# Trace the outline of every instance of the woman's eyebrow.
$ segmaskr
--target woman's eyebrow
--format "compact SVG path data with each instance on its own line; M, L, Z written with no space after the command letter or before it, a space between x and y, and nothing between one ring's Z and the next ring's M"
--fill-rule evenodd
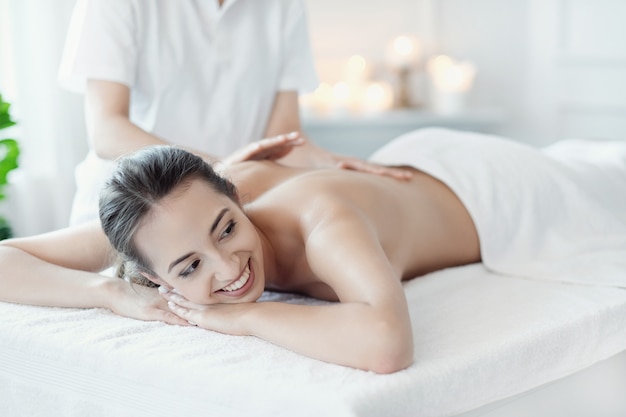
M225 208L220 211L212 225L210 231L211 234L215 231L221 220L224 216L229 210L228 208ZM177 264L183 261L192 255L192 253L188 253L178 258L171 263L168 268L168 273L171 272L172 268Z
M174 261L170 264L168 269L168 273L171 272L172 268L179 263L183 261L192 255L192 253L188 253L180 257Z
M223 217L229 210L228 208L223 208L217 216L212 226L211 227L210 233L212 234L215 230Z

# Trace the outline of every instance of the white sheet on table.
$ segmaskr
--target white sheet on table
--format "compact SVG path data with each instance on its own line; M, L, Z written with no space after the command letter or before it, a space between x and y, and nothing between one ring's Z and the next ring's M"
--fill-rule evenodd
M82 310L33 307L0 303L0 409L7 415L49 416L50 409L64 416L172 416L288 416L441 417L460 412L527 390L574 372L626 349L626 290L525 279L489 273L481 264L439 271L405 284L415 339L415 364L406 370L390 375L378 375L309 359L253 337L233 337L199 329L144 322L123 318L101 309ZM268 293L264 298L306 303L316 302L308 298Z

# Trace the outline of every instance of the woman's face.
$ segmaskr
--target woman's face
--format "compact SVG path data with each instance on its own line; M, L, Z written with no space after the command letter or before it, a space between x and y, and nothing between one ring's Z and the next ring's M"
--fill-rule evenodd
M262 294L265 282L261 241L256 229L236 203L226 196L216 191L203 180L195 179L189 183L176 189L155 206L142 222L135 235L136 244L140 252L147 258L157 276L151 278L159 284L173 288L190 301L200 304L248 302L256 301Z

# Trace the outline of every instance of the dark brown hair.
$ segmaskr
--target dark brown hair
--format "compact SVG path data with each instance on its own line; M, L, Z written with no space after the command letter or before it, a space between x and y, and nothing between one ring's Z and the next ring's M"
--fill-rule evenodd
M99 214L102 227L112 246L118 252L120 259L117 275L129 281L145 285L152 284L138 273L143 272L155 275L149 263L138 250L133 240L136 231L141 221L156 204L178 187L188 185L192 179L200 179L205 181L217 191L238 202L237 189L231 182L217 174L210 165L198 156L182 149L171 146L161 145L144 148L118 160L116 170L101 191L99 202Z

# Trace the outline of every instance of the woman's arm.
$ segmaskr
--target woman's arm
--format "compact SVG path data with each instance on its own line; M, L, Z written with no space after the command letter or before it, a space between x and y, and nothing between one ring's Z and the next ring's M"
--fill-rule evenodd
M315 275L331 287L339 297L340 303L323 306L302 306L271 303L259 303L246 317L251 333L313 357L332 362L382 373L394 372L409 366L413 360L413 340L407 303L400 279L388 260L369 221L353 209L331 202L322 209L326 214L320 222L315 223L310 231L306 231L306 252L309 265Z
M88 225L53 232L26 238L13 239L0 242L0 300L9 302L64 307L104 307L106 303L105 294L109 279L96 273L109 267L111 258L105 241L96 238L96 222Z
M87 224L31 237L7 240L0 242L0 301L31 305L84 308L102 307L110 309L118 314L145 320L160 320L175 324L187 324L169 311L154 289L133 288L123 280L99 273L112 265L114 258L109 244L97 221Z
M333 214L321 215L323 219L305 231L307 260L314 274L333 288L340 299L339 303L316 306L268 302L245 304L222 304L202 307L190 305L179 296L169 295L169 299L178 304L170 306L177 314L201 327L230 334L253 335L304 355L329 362L382 373L394 372L409 366L413 359L413 340L409 314L405 296L398 273L394 271L379 243L375 232L367 220L355 211L332 203L320 205L320 211Z
M388 311L390 306L353 302L344 302L318 306L270 302L231 304L216 304L208 306L195 306L179 296L173 295L168 296L178 304L170 303L170 308L181 317L202 328L227 334L255 336L300 354L327 362L380 373L391 373L404 369L413 362L413 346L410 326L404 324L405 320Z

